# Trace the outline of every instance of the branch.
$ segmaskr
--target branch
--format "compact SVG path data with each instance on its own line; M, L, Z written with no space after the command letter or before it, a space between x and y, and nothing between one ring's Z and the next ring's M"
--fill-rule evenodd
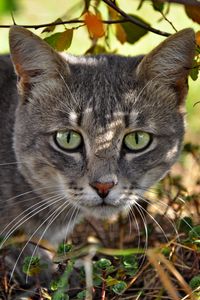
M123 16L123 19L119 20L103 20L102 22L106 24L112 24L130 22L143 28L149 31L159 35L166 36L166 37L171 35L170 33L162 31L147 25L131 16L126 13L118 7L115 3L115 1L109 0L102 0L103 2L112 8L116 11L122 16ZM15 25L18 25L25 28L34 29L38 30L37 29L46 27L54 25L78 24L84 24L84 20L75 19L71 19L73 20L54 22L46 23L42 24L26 25L21 24L21 25L17 24L14 22ZM185 5L190 5L200 7L200 1L198 0L161 0L159 1L173 3L177 3ZM14 24L7 24L5 25L0 25L0 28L9 28Z
M85 22L82 20L74 19L72 20L66 21L54 22L41 24L35 25L22 25L22 24L20 25L15 23L15 25L21 26L22 27L32 29L30 28L37 29L42 28L54 25L59 25L72 24L79 23L83 24ZM9 28L14 24L8 24L6 25L0 25L0 28Z
M12 24L10 24L0 25L0 28L9 28L15 25L22 27L32 29L30 28L38 30L37 29L46 27L56 25L77 24L75 23L80 24L85 24L84 20L72 19L74 20L63 21L55 22L40 24L27 25L25 24L16 24L16 22ZM124 19L116 20L103 20L101 21L105 24L114 24L130 22L131 21L127 18L122 18Z
M144 29L159 35L165 36L167 37L171 35L171 34L167 32L161 31L150 26L146 25L137 19L133 18L135 17L130 16L127 14L117 6L110 0L101 0L109 6L116 11L128 21L134 24L139 26L140 27L144 28Z
M196 0L161 0L161 2L175 3L184 5L188 5L200 7L200 2Z

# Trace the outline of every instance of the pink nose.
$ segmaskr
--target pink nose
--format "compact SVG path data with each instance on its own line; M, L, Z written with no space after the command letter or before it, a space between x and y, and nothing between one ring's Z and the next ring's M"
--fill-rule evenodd
M90 184L97 192L98 194L101 198L105 198L108 194L110 190L114 186L114 182L102 182L104 183L98 182L94 182Z

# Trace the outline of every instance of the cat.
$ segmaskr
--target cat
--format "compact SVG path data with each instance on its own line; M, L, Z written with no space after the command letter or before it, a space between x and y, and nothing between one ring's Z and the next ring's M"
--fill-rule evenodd
M0 134L1 138L0 157L0 192L1 196L0 215L1 235L7 238L22 227L31 238L45 238L53 244L57 244L70 233L77 222L86 215L104 219L123 211L127 211L138 202L143 193L156 182L163 178L177 159L181 149L184 132L185 98L188 90L187 79L195 52L195 37L192 29L185 29L168 38L148 54L144 56L130 57L114 55L82 56L78 57L67 54L58 54L44 41L29 31L18 26L13 26L10 30L10 48L11 58L3 55L0 59Z

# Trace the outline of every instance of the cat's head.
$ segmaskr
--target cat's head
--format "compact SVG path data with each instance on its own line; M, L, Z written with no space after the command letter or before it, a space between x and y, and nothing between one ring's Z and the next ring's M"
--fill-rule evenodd
M143 57L129 58L117 56L76 57L68 55L62 56L56 52L42 40L25 29L14 26L10 32L10 40L11 56L19 78L18 83L20 99L16 114L14 141L14 146L17 158L20 163L20 170L27 180L38 193L42 194L44 188L52 189L86 213L103 218L128 208L135 203L140 195L153 184L164 176L176 159L180 151L184 130L184 103L187 92L187 77L192 64L195 46L194 33L191 29L181 31L167 39L149 54Z

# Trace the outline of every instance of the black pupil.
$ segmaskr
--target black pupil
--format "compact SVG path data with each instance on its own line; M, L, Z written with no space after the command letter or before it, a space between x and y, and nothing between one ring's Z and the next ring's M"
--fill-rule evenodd
M135 140L136 144L139 144L139 136L137 132L135 134Z
M67 134L66 140L67 138L67 143L69 143L70 142L71 134L69 131Z

